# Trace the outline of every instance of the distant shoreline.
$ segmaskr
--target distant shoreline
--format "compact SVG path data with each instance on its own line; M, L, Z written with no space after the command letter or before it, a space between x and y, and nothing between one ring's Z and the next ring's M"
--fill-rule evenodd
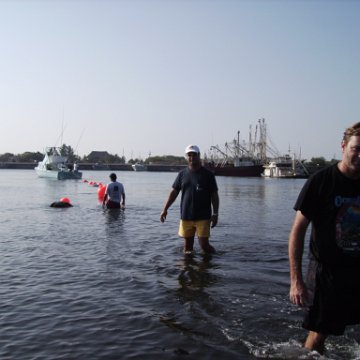
M102 164L100 167L98 163L78 163L79 167L79 171L134 171L131 164ZM174 165L154 164L145 165L147 172L178 172L186 167L188 165ZM15 162L0 162L0 170L4 169L34 170L38 163ZM307 171L308 169L310 175L325 167L326 166L307 166Z
M105 170L114 171L133 171L131 164L107 164L102 166L98 166L98 164L94 163L79 163L79 171L87 170L102 171L107 171ZM15 162L0 162L0 169L11 169L34 170L38 163ZM153 171L177 172L186 167L188 165L170 165L153 164L149 165L146 165L147 171Z

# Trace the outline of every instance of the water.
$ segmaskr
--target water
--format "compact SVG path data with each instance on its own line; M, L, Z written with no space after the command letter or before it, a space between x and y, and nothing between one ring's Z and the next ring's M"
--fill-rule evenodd
M1 170L0 175L0 321L0 359L47 359L246 359L360 359L360 332L357 327L349 328L344 337L330 337L324 357L300 347L306 334L301 327L302 312L288 301L288 281L287 240L294 214L292 207L304 180L284 180L253 178L218 178L220 201L219 225L212 231L211 242L219 253L211 256L202 254L197 243L195 256L191 257L182 254L182 240L177 236L179 199L174 203L164 224L160 224L159 217L176 173L118 172L119 180L124 183L127 197L127 206L124 212L104 212L97 200L97 189L80 181L62 181L39 179L32 170ZM50 203L68 196L75 207L64 209L49 208ZM85 172L84 179L107 182L108 172Z

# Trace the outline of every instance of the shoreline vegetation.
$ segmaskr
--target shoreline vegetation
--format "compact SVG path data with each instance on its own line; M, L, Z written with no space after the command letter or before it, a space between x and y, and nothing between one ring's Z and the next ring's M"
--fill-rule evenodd
M118 163L104 164L100 167L98 163L78 163L79 170L97 170L102 171L106 170L113 171L133 171L132 164L120 164ZM0 169L11 169L28 170L32 170L36 167L37 163L31 162L0 162ZM147 166L147 171L158 171L175 172L179 171L187 165L155 164L151 164Z
M79 170L106 171L134 171L132 164L121 164L117 163L105 164L100 165L97 163L78 163ZM159 164L146 164L146 172L178 172L188 165ZM33 170L38 163L30 162L0 162L0 170L10 169L25 170ZM307 165L307 168L310 174L311 174L330 164L330 161L326 164ZM72 168L72 164L69 164L69 167Z
M133 171L132 164L141 164L145 165L147 171L168 171L177 172L187 166L187 162L184 156L165 155L161 156L150 156L145 160L136 158L127 160L124 156L120 156L111 154L106 151L93 151L89 154L82 157L76 155L74 149L70 146L64 144L59 148L60 154L68 158L67 165L71 168L76 161L80 170L99 170L122 171ZM44 158L44 154L39 152L26 152L21 154L14 154L10 153L0 154L0 169L29 169L33 170L37 165ZM314 157L309 161L305 161L304 165L309 169L311 173L319 169L338 161L335 159L328 161L323 157ZM204 163L211 163L205 154L203 159ZM227 167L233 164L227 163Z

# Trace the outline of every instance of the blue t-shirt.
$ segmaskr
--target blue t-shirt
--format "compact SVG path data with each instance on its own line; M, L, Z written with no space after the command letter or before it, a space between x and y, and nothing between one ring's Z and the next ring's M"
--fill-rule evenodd
M215 177L213 173L203 167L198 170L194 171L187 168L179 172L179 173L173 184L173 188L181 192L181 201L180 205L181 217L182 220L205 220L211 218L211 196L213 193L218 191L218 189Z

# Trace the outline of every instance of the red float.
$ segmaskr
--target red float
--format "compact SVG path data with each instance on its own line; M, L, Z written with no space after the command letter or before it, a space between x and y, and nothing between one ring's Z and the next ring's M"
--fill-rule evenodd
M70 204L71 203L69 198L65 197L64 197L60 199L60 202Z
M100 184L102 185L99 185L97 192L98 198L101 203L103 201L106 189L106 185Z

